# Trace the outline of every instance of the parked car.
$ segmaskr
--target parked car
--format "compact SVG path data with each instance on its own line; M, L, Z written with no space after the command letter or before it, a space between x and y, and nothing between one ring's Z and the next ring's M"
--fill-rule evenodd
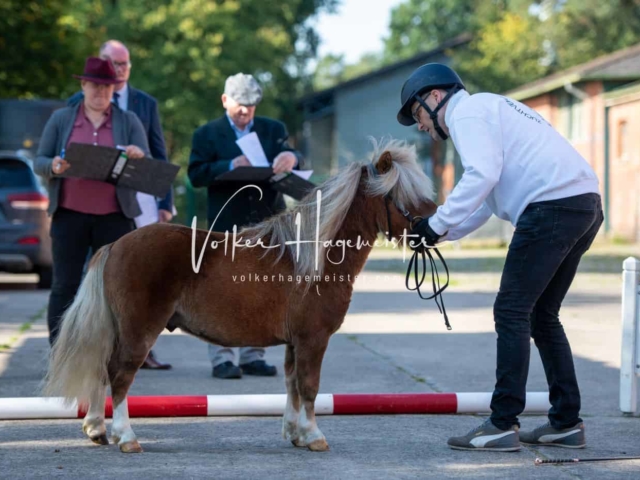
M21 152L0 152L0 271L15 273L37 273L39 277L38 288L50 288L52 280L52 262L51 241L49 233L50 227L50 219L47 213L49 202L47 192L38 176L33 172L33 161Z

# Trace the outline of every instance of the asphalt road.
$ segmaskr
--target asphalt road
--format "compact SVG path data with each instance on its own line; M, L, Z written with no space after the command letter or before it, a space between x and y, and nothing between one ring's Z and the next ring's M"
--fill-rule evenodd
M600 479L640 477L640 461L583 464L563 466L534 466L534 458L640 455L640 417L623 417L617 409L620 353L620 287L615 275L597 287L588 282L576 281L561 313L574 353L578 376L583 394L583 417L587 426L588 448L580 452L547 448L524 448L518 453L457 452L446 448L447 437L464 433L485 419L478 415L324 416L318 422L330 445L330 452L316 453L294 447L280 437L281 418L263 417L132 419L132 425L146 453L139 455L122 455L115 445L95 446L81 434L81 420L0 421L0 478L240 478L244 479L263 478L507 478ZM371 273L360 278L350 311L341 331L333 337L323 364L321 393L446 392L490 392L494 386L495 338L491 314L496 274L460 275L445 299L454 330L447 333L435 305L404 291L404 278L393 274ZM46 323L42 316L48 293L15 286L0 289L0 344L11 343L10 348L0 349L0 397L36 396L48 349ZM171 371L139 371L131 395L285 393L282 371L283 347L268 349L268 359L281 368L277 378L251 378L228 381L212 379L204 342L176 332L161 335L154 349L158 357L175 365ZM546 390L546 381L534 346L528 391ZM544 416L523 416L523 429L545 422Z

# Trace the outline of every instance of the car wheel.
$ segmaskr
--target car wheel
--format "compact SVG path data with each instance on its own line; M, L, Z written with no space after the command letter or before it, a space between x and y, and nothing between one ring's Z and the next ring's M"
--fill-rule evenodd
M49 289L51 288L53 272L52 267L48 266L41 266L36 268L36 272L39 276L39 280L37 285L38 289Z

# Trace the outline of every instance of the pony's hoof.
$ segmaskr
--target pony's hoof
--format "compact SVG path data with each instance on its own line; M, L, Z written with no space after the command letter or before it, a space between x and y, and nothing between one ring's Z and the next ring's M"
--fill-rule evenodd
M298 437L294 438L291 438L290 440L292 444L296 447L306 447L307 445Z
M285 440L289 440L294 446L298 447L302 447L306 446L300 439L298 433L297 424L288 423L283 425L282 435Z
M119 445L120 451L124 453L142 453L143 451L142 447L140 445L137 440L133 440Z
M327 439L322 438L314 441L307 445L308 449L312 451L327 451L329 450L329 446L326 440Z
M92 436L89 437L92 442L99 445L108 445L109 443L108 439L106 434L97 435L97 436L90 437Z

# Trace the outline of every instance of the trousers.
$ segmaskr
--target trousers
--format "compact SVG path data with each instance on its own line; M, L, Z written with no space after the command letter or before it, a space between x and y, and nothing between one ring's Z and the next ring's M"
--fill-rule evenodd
M600 195L592 193L550 201L531 203L519 218L506 258L499 291L494 304L494 318L497 335L497 356L496 383L491 403L491 421L497 427L506 431L513 425L519 425L518 416L524 410L530 357L530 337L533 339L540 354L549 388L551 407L548 414L550 423L554 428L560 429L572 427L581 421L579 414L581 402L571 349L559 317L560 307L575 275L582 256L590 247L603 221L603 215Z

